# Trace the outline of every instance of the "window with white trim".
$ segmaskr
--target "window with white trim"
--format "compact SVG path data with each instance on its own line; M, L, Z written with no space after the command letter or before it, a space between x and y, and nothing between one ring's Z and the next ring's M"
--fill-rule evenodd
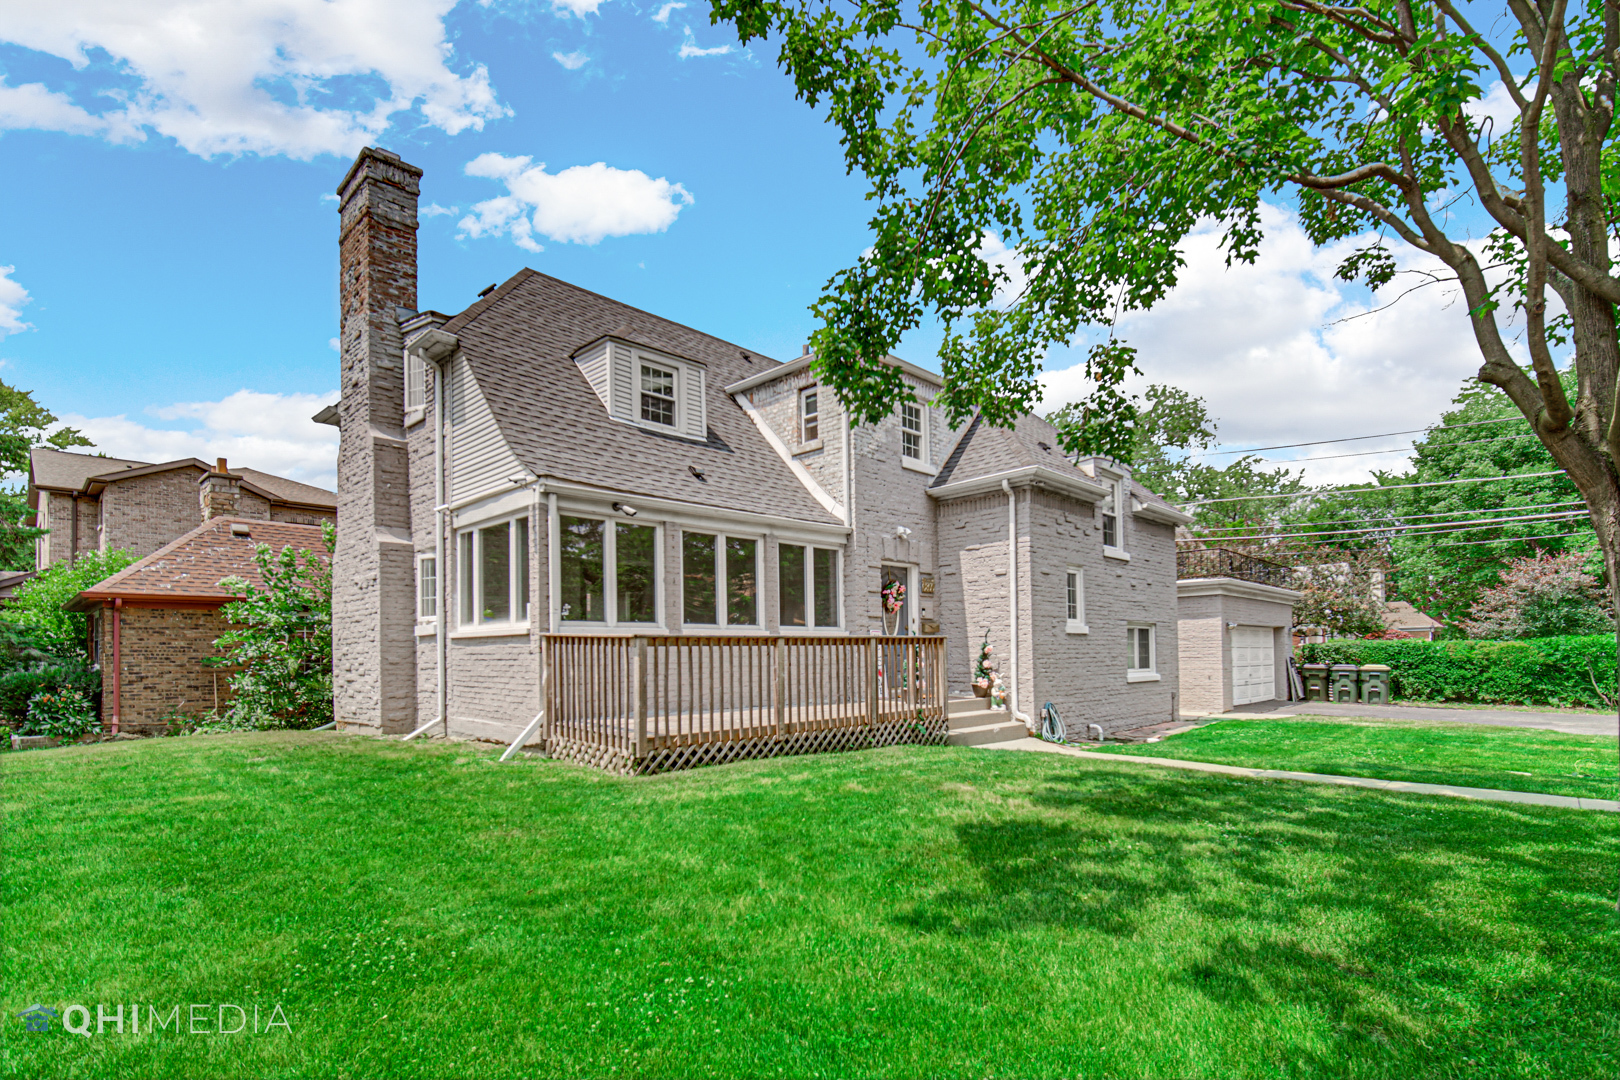
M640 418L644 421L672 427L677 427L677 375L675 371L650 364L643 360L639 365L640 389Z
M529 618L530 598L530 570L529 517L521 516L461 530L457 535L457 588L459 596L458 624L461 628L526 624Z
M404 405L407 411L425 407L426 360L419 352L411 351L406 354L405 389Z
M417 568L418 596L418 619L432 619L437 617L438 605L438 588L436 556L424 556L418 557Z
M1086 634L1090 632L1086 619L1084 570L1077 567L1067 567L1065 580L1066 632L1072 634Z
M560 618L565 622L610 625L656 625L660 623L658 604L658 527L584 516L558 515Z
M693 532L682 532L683 624L691 625L755 626L759 624L757 594L759 543L757 538Z
M1103 481L1107 488L1107 494L1099 505L1102 539L1105 557L1128 558L1124 548L1122 524L1125 493L1124 483L1121 479L1104 477Z
M801 443L810 443L819 439L819 401L818 388L813 386L800 391L800 400Z
M782 628L836 628L839 624L838 551L833 549L783 543L779 545L779 621Z
M1157 679L1156 662L1156 627L1152 624L1128 624L1127 629L1128 656L1127 673L1128 681L1145 681Z
M902 457L920 462L925 461L925 430L922 407L914 402L902 402L900 409Z

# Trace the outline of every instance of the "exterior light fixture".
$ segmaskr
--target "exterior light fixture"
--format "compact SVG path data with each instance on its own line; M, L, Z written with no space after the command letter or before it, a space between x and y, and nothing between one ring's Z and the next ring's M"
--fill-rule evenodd
M633 517L637 515L637 509L622 503L616 502L612 504L612 509L616 512L629 517Z
M897 526L895 534L897 538L906 539L910 537L912 531L909 527L903 526Z

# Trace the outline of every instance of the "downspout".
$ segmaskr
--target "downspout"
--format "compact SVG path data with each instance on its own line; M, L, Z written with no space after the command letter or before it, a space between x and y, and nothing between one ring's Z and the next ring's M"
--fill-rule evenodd
M1017 556L1016 496L1008 480L1003 479L1001 485L1008 498L1008 542L1009 546L1008 563L1008 586L1010 633L1010 648L1008 690L1008 702L1014 719L1019 718L1018 693L1019 631L1017 583Z
M79 497L78 493L71 493L71 544L69 556L70 567L75 564L79 543L79 516L77 504Z
M434 393L435 399L434 455L435 489L435 564L437 601L436 614L437 711L439 720L448 739L447 636L447 608L450 593L448 568L445 560L444 539L447 522L444 440L445 391L447 383L446 370L450 361L447 357L447 363L436 364Z
M121 618L122 598L116 598L113 602L112 622L113 626L113 698L112 733L116 735L119 731L121 714Z

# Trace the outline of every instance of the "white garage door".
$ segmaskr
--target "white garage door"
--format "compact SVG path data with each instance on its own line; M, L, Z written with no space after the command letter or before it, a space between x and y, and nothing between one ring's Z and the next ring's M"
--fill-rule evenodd
M1268 627L1237 626L1231 632L1233 674L1233 705L1239 705L1270 700L1275 697L1275 674L1273 640L1273 630Z

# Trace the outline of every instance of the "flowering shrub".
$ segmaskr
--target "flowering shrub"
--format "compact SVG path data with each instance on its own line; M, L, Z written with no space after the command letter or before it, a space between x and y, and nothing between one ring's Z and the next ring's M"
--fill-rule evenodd
M71 687L38 692L30 700L28 706L28 726L32 733L61 738L72 738L101 730L91 697L82 691Z
M1544 553L1512 560L1500 573L1500 585L1482 591L1468 618L1460 624L1470 638L1501 640L1592 634L1614 631L1614 621L1605 592L1595 577L1584 568L1584 556L1580 552Z

